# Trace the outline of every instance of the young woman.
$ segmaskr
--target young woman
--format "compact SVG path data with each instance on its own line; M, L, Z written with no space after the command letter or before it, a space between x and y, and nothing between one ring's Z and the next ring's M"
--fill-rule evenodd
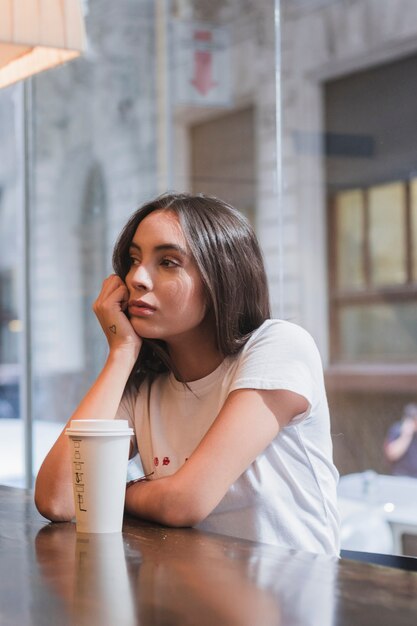
M115 273L106 279L93 307L109 343L109 354L103 370L71 418L128 419L136 434L130 455L139 452L147 480L132 483L126 490L126 510L135 516L172 526L195 526L210 531L309 551L337 554L339 549L336 495L337 472L333 464L329 416L320 357L311 336L294 323L270 319L267 283L259 246L248 222L236 209L212 197L169 194L158 198L139 209L127 223L116 245L113 258ZM35 500L40 512L52 521L69 520L74 516L69 455L65 434L61 434L46 458L37 476Z

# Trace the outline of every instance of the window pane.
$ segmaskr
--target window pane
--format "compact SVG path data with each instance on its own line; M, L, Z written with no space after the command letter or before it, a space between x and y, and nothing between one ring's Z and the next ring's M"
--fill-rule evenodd
M21 325L19 311L19 285L21 266L18 225L20 196L22 182L18 144L15 140L18 110L19 85L0 92L0 483L17 486L24 486L23 423L20 413L19 398L20 368L20 337Z
M363 252L363 192L360 190L351 190L344 192L338 193L336 197L336 243L337 265L337 289L357 287L363 286L365 282Z
M410 192L411 214L411 225L412 247L412 278L415 283L417 280L417 179L415 178L410 181Z
M417 305L413 302L408 303L360 305L345 306L341 309L339 315L341 354L343 355L341 360L347 362L395 362L414 361L417 353Z
M274 310L278 310L281 274L277 259L278 215L276 185L275 65L274 0L253 3L243 15L241 2L219 3L208 0L174 3L140 0L121 4L106 14L94 2L88 3L87 30L93 54L35 77L34 130L34 171L35 189L32 212L32 317L35 435L42 432L42 441L52 441L61 425L68 419L103 366L108 344L91 308L105 277L112 272L111 259L114 242L126 220L139 205L168 190L210 193L229 201L251 218L257 230L266 261ZM47 446L35 449L35 472ZM111 31L111 40L102 33Z
M371 270L371 281L374 286L396 284L406 283L405 221L405 184L401 182L369 188L369 227Z
M324 361L332 427L335 462L342 476L349 473L363 478L362 504L366 505L368 476L361 473L371 469L385 476L395 469L384 456L384 439L393 422L401 418L404 406L417 400L416 286L417 279L417 181L413 185L412 223L409 234L405 229L405 195L401 185L393 186L385 184L416 179L416 147L417 143L416 98L417 55L408 44L417 34L415 3L359 0L353 2L332 0L281 0L281 97L283 202L286 222L296 225L295 252L285 250L285 277L292 281L284 296L290 293L295 303L290 310L292 320L306 326L316 339ZM354 215L343 216L342 242L337 241L334 207L326 199L347 190L364 190L366 207L365 285L359 286L352 233L356 233ZM369 514L356 515L352 500L348 498L346 509L341 508L343 534L342 547L384 552L390 550L380 531L370 530ZM372 291L404 292L409 289L408 299L378 301L370 297L368 310L363 303L370 280ZM407 283L405 240L412 235L415 252L412 265L415 283ZM355 289L361 292L361 299L342 297ZM370 214L367 192L372 186ZM358 365L352 368L342 366L350 361ZM411 507L404 507L408 516L412 515ZM344 228L350 236L346 242ZM330 238L323 242L326 231ZM398 366L402 360L407 366Z

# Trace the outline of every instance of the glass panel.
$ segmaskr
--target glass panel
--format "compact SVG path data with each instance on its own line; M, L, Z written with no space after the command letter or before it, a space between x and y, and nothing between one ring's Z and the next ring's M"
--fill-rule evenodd
M401 182L369 188L369 229L371 272L371 283L376 286L405 283L407 277L406 268L405 209L406 193L405 184Z
M369 361L388 366L394 361L417 361L415 302L346 307L339 316L340 330L328 326L326 199L334 190L367 188L379 181L406 179L414 175L417 128L415 121L415 82L417 54L398 59L398 50L408 51L416 33L413 3L381 3L316 0L232 0L226 3L201 0L168 3L140 0L103 11L103 3L86 3L90 56L39 76L35 81L35 193L32 220L33 355L34 359L35 468L100 368L107 349L89 308L103 277L111 271L110 256L115 237L128 216L140 203L167 189L198 191L205 184L211 193L227 195L253 218L265 256L274 311L310 329L328 366L328 336L336 337L345 361ZM364 469L387 475L392 469L383 456L384 436L393 421L400 417L405 404L415 399L415 387L390 389L375 393L364 376L360 393L345 387L328 390L333 432L344 436L334 438L335 460L341 474L360 474L362 521L356 515L355 549L390 551L386 520L378 518L387 535L369 525L370 476ZM16 284L16 249L3 254L4 244L16 240L11 222L19 181L15 164L14 104L7 91L0 93L1 272L1 341L8 356L0 367L0 390L4 399L10 372L15 393L19 375L13 355L12 319L19 319L10 294ZM371 271L376 287L405 282L403 191L389 186L374 188L370 200ZM354 240L338 251L342 283L357 287L363 278L356 260L359 246L358 213L354 209L343 224ZM0 479L16 480L13 462L21 457L21 430L5 438L5 423L20 424L4 403L6 417L0 418ZM343 524L356 509L354 498L346 498L343 520ZM275 50L274 14L283 19L276 34L282 48ZM277 125L279 130L278 181L282 181L282 197L277 198ZM282 76L277 103L274 76ZM232 142L225 161L220 162L226 142Z
M49 448L103 366L107 351L105 337L92 311L92 305L99 292L104 278L112 272L111 261L112 248L119 230L137 206L164 189L158 189L158 149L165 150L167 107L162 103L161 140L158 144L158 114L156 78L159 66L165 68L165 51L155 55L155 3L147 0L126 4L104 16L99 2L90 6L85 25L95 58L83 58L35 77L34 128L34 174L36 189L33 205L32 234L33 261L32 268L34 432L39 434L35 451L35 473ZM109 45L109 38L102 38L103 19L113 36L120 45ZM161 180L164 185L166 172L161 165ZM112 91L111 106L108 97L109 84Z
M21 176L18 134L19 97L20 93L19 87L13 87L0 92L0 312L0 483L17 486L24 486L23 431L19 403L20 359L20 336L21 326L19 306L19 284L21 277L18 224L20 209L22 180Z
M349 190L351 191L341 192L336 195L336 239L337 269L337 289L349 288L363 287L365 283L363 247L364 237L364 209L363 192L360 190Z
M413 178L410 182L410 193L411 227L412 251L412 277L414 282L417 282L417 179Z
M417 182L412 182L412 233L405 232L405 193L401 182L416 178L417 137L415 83L417 72L417 52L408 44L417 34L413 3L322 0L280 0L281 44L281 129L284 222L294 228L284 235L285 295L291 320L307 327L316 340L325 365L333 438L334 458L342 478L340 484L340 510L342 521L342 549L383 552L411 550L411 543L394 539L382 505L397 501L396 514L412 522L414 538L417 534L417 509L402 477L392 476L392 492L382 490L376 507L378 484L387 486L386 475L398 470L385 454L384 439L394 423L397 430L406 405L416 401L417 377L417 298L414 293L417 280ZM342 242L336 243L335 227L327 240L329 199L347 190L370 189L369 252L365 267L375 289L410 290L407 300L353 305L354 300L341 301L331 289L361 288L356 251L360 246L359 239L347 240L344 231L358 234L358 212L343 214ZM407 284L405 241L411 234L414 246L414 284ZM398 185L384 185L395 180Z
M417 307L415 303L411 303L359 305L345 306L340 310L340 336L342 359L347 362L401 362L414 361L417 350Z
M92 55L35 77L34 178L36 182L32 221L33 352L35 433L43 434L35 451L35 471L54 437L73 412L104 363L108 345L91 309L105 276L111 272L111 254L116 237L129 216L142 203L167 190L206 192L225 199L247 214L255 225L265 254L275 311L279 307L280 279L276 241L279 233L276 189L275 62L274 0L248 4L242 12L242 2L221 3L204 0L171 3L144 0L120 4L104 13L101 3L89 3L86 24Z

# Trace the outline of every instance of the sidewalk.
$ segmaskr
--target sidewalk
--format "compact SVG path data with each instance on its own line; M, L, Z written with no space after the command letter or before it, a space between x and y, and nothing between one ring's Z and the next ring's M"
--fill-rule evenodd
M0 484L18 487L25 487L24 468L24 439L23 424L22 420L14 419L0 419ZM33 429L34 469L35 476L45 456L63 428L63 424L52 422L47 422L35 421Z

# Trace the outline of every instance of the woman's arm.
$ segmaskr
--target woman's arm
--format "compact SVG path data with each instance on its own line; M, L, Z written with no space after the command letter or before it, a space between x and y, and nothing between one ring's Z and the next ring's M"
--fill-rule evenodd
M261 390L244 389L234 391L229 395L217 418L197 448L184 465L174 475L151 481L139 482L129 487L126 493L126 511L139 517L171 526L192 526L203 520L217 505L226 493L228 489L275 437L280 429L290 422L292 418L305 412L308 407L308 401L303 397L287 390Z
M113 275L104 281L102 290L93 307L109 343L109 355L100 374L70 419L114 419L127 381L138 355L142 344L141 339L137 336L123 311L124 303L127 299L127 289L119 277ZM70 450L65 432L68 422L43 462L37 477L35 487L35 504L42 515L53 521L69 521L74 515L74 511L70 457Z

